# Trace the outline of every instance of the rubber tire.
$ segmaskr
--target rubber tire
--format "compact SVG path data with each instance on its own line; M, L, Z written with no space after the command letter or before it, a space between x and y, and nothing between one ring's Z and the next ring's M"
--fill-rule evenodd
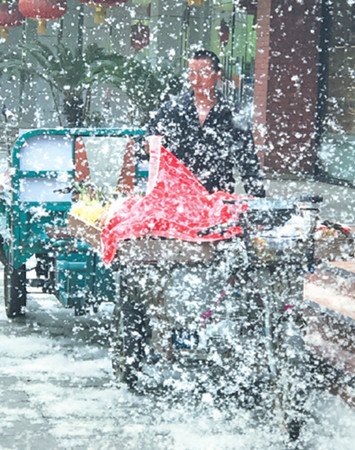
M297 444L301 448L300 436L302 429L308 418L308 413L306 402L309 392L301 388L308 375L306 371L307 353L305 348L303 324L299 317L297 306L302 304L303 286L304 281L301 271L295 266L284 265L284 267L266 268L257 281L260 285L261 301L266 292L264 286L267 285L267 292L270 296L271 307L270 330L272 342L271 349L275 363L272 369L270 362L266 356L269 351L267 347L260 351L262 369L271 374L270 382L265 385L267 406L274 415L275 409L282 421L282 429L286 430L285 437L287 445ZM296 305L296 309L283 310L284 304ZM268 342L263 338L264 345Z
M25 264L21 265L18 269L13 269L8 263L4 267L4 297L6 314L8 318L13 318L24 315L24 308L26 305L27 296L26 287L26 268Z
M125 308L117 303L113 311L110 334L111 348L112 368L117 381L124 383L131 389L136 390L137 375L140 370L140 364L144 353L142 349L145 341L144 334L143 318L140 310L132 305L125 305Z
M275 387L282 393L283 399L281 407L284 411L284 416L288 437L288 442L291 446L297 443L298 448L303 448L302 444L299 440L302 429L306 423L309 412L305 406L310 387L305 391L299 387L307 376L306 370L307 364L307 352L305 347L304 336L303 323L296 311L294 316L285 317L284 327L281 327L282 333L279 332L274 343L274 347L278 364L278 373ZM289 338L287 331L289 325L293 331ZM303 281L299 286L299 290L303 289ZM285 276L291 278L292 273ZM284 380L288 380L287 384Z

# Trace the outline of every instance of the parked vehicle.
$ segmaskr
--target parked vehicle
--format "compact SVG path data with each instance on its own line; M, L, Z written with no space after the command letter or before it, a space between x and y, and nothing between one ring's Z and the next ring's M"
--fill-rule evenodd
M73 307L76 314L81 314L91 304L96 308L101 301L113 301L115 296L115 283L112 271L104 266L100 257L88 243L79 240L69 234L67 228L67 215L72 205L74 184L81 179L80 167L77 163L77 144L79 139L85 143L86 150L90 158L90 177L107 184L113 189L119 175L120 165L128 141L133 137L143 133L139 130L99 129L37 129L21 133L14 146L9 163L10 185L4 187L1 193L0 200L2 231L2 261L4 265L4 295L7 317L12 318L24 314L27 301L27 290L30 285L42 288L44 292L53 292L65 307ZM36 277L29 278L29 270L35 267Z

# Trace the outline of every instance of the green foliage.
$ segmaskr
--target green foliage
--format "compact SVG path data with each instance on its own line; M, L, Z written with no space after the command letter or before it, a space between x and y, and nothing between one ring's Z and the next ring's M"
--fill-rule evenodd
M37 41L29 44L21 44L1 56L0 69L0 75L12 77L20 75L25 80L38 78L44 80L49 86L59 118L63 112L69 126L88 126L98 123L102 123L102 115L99 119L98 113L90 111L92 93L99 83L109 83L119 91L124 92L130 103L131 113L136 122L143 123L148 119L149 112L157 108L167 95L176 93L181 87L176 75L167 69L155 69L146 61L140 62L132 57L106 53L104 49L95 44L91 44L82 51L78 48L72 50L62 44L49 46Z
M177 93L181 90L181 85L180 78L173 71L166 68L153 68L148 61L138 61L132 57L125 57L121 55L112 55L109 61L105 61L103 65L100 69L99 78L106 82L109 82L119 90L125 92L130 102L134 114L138 117L138 121L142 124L148 120L149 112L157 108L168 95L173 95Z
M66 118L69 126L82 126L85 122L85 116L91 112L85 109L85 105L90 103L86 97L91 94L91 89L97 80L100 65L108 56L103 49L95 44L89 45L82 53L78 48L73 51L62 44L54 45L50 47L38 41L30 44L20 44L17 49L3 55L0 67L2 74L12 75L18 73L27 79L30 77L43 79L49 85L58 114L62 111ZM61 109L59 97L63 95L63 104Z
M83 90L85 84L93 81L91 74L93 67L99 64L106 56L104 50L99 47L95 44L91 44L82 55L78 50L73 51L61 44L50 47L39 42L28 44L19 44L16 49L2 55L2 61L0 64L0 72L9 74L20 71L42 78L50 84L54 88L62 91L67 87L74 90L78 89Z

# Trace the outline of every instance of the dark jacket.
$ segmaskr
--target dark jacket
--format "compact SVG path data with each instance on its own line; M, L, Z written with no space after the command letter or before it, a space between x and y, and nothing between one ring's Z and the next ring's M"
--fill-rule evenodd
M210 192L217 190L233 192L234 188L234 166L238 169L242 179L246 193L261 197L265 196L259 163L255 151L254 143L251 131L238 125L238 115L234 114L228 103L220 97L218 103L213 107L202 126L200 124L194 100L194 95L192 91L164 104L158 111L147 127L148 135L158 134L165 137L167 148L191 170L206 188Z

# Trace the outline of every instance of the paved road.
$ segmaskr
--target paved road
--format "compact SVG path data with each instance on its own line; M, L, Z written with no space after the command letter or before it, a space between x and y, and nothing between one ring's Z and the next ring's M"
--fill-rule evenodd
M267 195L271 197L297 197L305 194L318 195L323 196L323 201L320 205L320 217L324 220L326 219L331 221L340 222L349 225L355 225L355 189L350 187L331 184L317 181L305 180L292 180L278 179L275 177L265 181L265 186L267 191ZM237 190L240 194L244 192L242 185L238 181Z
M323 201L320 205L320 216L324 221L325 219L350 225L355 224L355 189L350 187L329 184L316 181L307 181L281 180L274 179L266 181L268 196L297 196L305 194L319 195L323 197Z
M132 395L124 387L118 388L113 382L108 351L108 330L111 305L105 305L96 316L75 318L72 311L63 309L51 295L30 294L29 311L25 319L18 321L9 321L0 305L0 449L29 449L33 450L64 449L126 449L159 450L236 449L240 450L283 449L278 433L265 426L256 428L249 413L232 407L216 408L207 396L197 405L185 400L172 403L160 398ZM317 450L353 450L355 413L339 399L325 395L314 400L315 417L305 431Z

